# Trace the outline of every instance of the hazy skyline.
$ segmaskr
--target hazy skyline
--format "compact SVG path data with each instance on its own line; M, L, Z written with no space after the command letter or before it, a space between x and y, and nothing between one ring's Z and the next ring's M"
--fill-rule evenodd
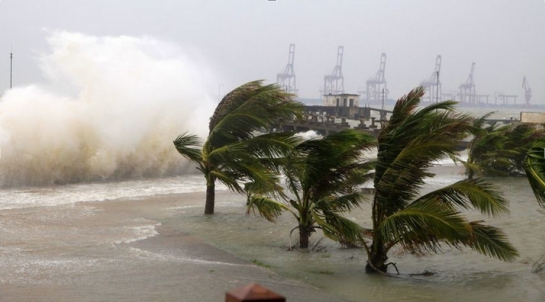
M205 88L213 96L227 91L247 81L259 79L275 82L277 73L283 70L287 62L289 43L295 43L295 70L300 98L318 98L324 75L330 73L335 65L337 46L344 45L344 59L343 70L346 92L355 93L365 85L365 81L377 72L381 52L387 53L386 76L391 98L396 99L429 77L434 69L436 55L442 55L441 81L444 91L455 90L468 78L472 62L476 62L475 79L477 93L492 95L496 92L518 95L517 103L523 103L522 77L526 75L533 91L532 104L545 104L545 0L496 0L462 1L402 0L366 1L254 0L154 1L136 0L96 1L0 0L0 56L0 95L9 88L9 52L14 54L14 87L45 81L40 70L40 54L47 54L51 52L46 41L51 31L65 31L100 37L117 36L151 37L177 46L180 50L199 61L203 61L214 74Z

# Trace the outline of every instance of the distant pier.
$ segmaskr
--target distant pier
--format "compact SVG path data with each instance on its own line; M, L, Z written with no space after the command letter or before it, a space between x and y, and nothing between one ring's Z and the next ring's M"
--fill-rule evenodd
M389 110L367 107L316 106L314 106L305 106L304 113L302 122L297 120L287 124L282 127L282 131L304 132L312 130L319 134L324 136L350 128L365 132L377 137L381 130L383 124L388 121L393 112ZM487 119L486 124L509 124L519 122L519 119ZM469 142L465 141L459 141L459 149L465 149Z

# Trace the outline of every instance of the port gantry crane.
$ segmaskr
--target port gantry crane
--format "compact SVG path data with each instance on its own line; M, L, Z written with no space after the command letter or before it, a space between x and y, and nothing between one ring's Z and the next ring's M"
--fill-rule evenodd
M461 84L459 87L460 91L459 96L460 94L460 102L462 103L471 104L475 104L476 98L476 94L474 80L474 72L476 63L472 62L471 70L469 75L465 83Z
M425 88L426 94L422 99L427 99L430 103L434 101L439 103L439 97L441 90L441 83L439 78L440 74L442 58L441 55L437 55L436 59L435 70L427 80L421 82L421 86Z
M525 95L524 93L526 105L529 105L530 102L532 97L532 89L531 89L527 80L526 76L523 77L522 88L524 88Z
M296 78L294 70L294 64L295 44L290 44L289 48L288 63L285 68L283 72L277 74L277 84L280 88L289 93L297 94L296 82Z
M379 69L374 77L367 80L366 83L366 92L365 90L367 102L373 102L377 103L384 99L388 99L387 83L385 79L386 53L382 53L381 56Z
M344 78L342 73L342 69L343 55L344 47L339 45L337 55L337 62L332 72L324 77L324 87L322 91L320 91L323 95L344 93Z

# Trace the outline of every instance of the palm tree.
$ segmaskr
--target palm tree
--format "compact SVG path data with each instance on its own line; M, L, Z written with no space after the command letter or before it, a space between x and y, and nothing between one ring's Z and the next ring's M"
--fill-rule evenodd
M261 130L270 130L301 116L303 105L293 100L294 95L285 92L275 85L263 85L261 81L254 81L245 84L228 93L219 104L210 120L209 127L209 134L201 149L198 143L198 137L186 133L179 136L173 141L177 150L181 155L198 164L198 168L205 176L207 188L206 195L205 214L213 214L215 201L215 183L217 179L230 189L237 192L244 192L243 183L250 182L265 191L274 189L278 180L278 169L284 160L283 155L292 149L296 141L291 133L276 133L260 134Z
M466 173L471 180L475 175L498 176L506 176L521 175L524 170L523 164L526 153L536 139L543 136L543 131L529 124L507 125L497 128L495 124L485 126L485 119L493 113L491 112L473 121L473 137L468 148L468 160L462 162L466 168Z
M503 149L509 150L510 152L511 165L508 171L510 175L520 175L524 173L524 160L528 151L529 151L535 141L544 139L544 129L531 124L520 123L522 124L511 125L506 133L507 139Z
M504 157L499 154L498 150L501 150L503 144L506 138L504 134L504 129L498 129L494 123L485 127L486 119L495 112L489 112L481 117L474 119L472 124L473 128L472 133L473 137L470 142L468 148L468 156L467 161L461 161L464 165L469 179L472 179L476 176L482 176L485 168L489 172L491 172L487 168L491 166L494 161L499 161L503 162L507 161Z
M248 211L252 209L256 210L268 220L273 221L284 211L290 212L297 221L299 232L299 247L308 248L309 244L309 238L316 228L320 228L326 236L344 243L353 242L363 230L356 223L341 216L342 213L359 206L362 201L362 192L356 187L372 177L372 170L374 162L362 157L362 151L367 150L375 145L375 140L371 135L351 129L328 135L322 139L307 140L299 144L291 154L284 168L286 179L286 186L291 194L291 198L286 197L282 202L259 194L252 196L249 200Z
M396 104L390 121L386 123L378 138L378 154L374 180L375 194L372 204L372 228L363 232L367 239L362 241L368 256L366 272L386 272L388 253L394 246L401 246L405 251L420 252L437 252L441 250L441 243L458 248L466 246L486 255L506 261L512 261L517 255L515 248L509 243L501 230L484 224L480 221L467 221L461 214L459 209L475 209L484 214L494 216L506 212L507 201L489 184L481 179L466 179L418 197L426 177L434 176L428 170L436 161L447 156L454 158L457 141L466 136L472 128L470 117L454 112L455 101L449 101L433 104L419 110L416 109L424 92L423 88L419 87L400 99Z
M532 189L540 206L545 207L545 139L541 138L543 139L538 139L532 144L531 148L527 151L525 160L524 161L524 168L527 177L530 183Z

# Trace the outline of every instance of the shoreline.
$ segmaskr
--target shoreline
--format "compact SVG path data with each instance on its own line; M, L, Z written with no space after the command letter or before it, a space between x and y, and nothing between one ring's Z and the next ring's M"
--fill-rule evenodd
M240 256L220 248L203 238L189 231L181 229L175 220L182 219L189 209L190 215L202 217L205 222L208 218L203 214L205 193L199 192L156 196L138 199L139 200L123 199L100 202L98 205L108 211L127 211L152 220L162 220L161 224L155 228L158 234L144 239L129 243L126 245L150 252L185 256L175 260L181 263L195 263L204 267L197 274L201 277L187 278L182 282L197 281L193 287L198 288L202 285L200 280L204 279L210 282L205 296L199 296L195 293L190 294L196 298L190 301L224 301L225 295L227 291L253 283L258 283L286 297L287 301L293 302L302 301L345 301L309 284L282 276L267 268L254 264ZM227 191L217 191L215 200L218 205L238 195ZM220 212L221 207L217 207Z
M35 227L53 236L43 244L40 238L14 238L11 245L22 244L20 255L6 253L5 249L10 247L10 241L5 242L8 246L1 250L1 260L16 269L29 264L27 271L5 275L0 284L0 301L20 302L35 301L189 301L217 302L224 301L227 291L253 283L258 283L286 297L288 302L319 301L344 301L309 284L282 276L271 270L252 263L239 256L217 247L211 242L184 228L184 223L179 222L189 217L205 223L211 220L202 213L204 193L177 194L81 203L43 208L31 211L27 209L0 211L0 215L12 218L18 224L21 219L34 222ZM218 202L237 196L229 192L218 192ZM48 242L55 247L42 247Z

